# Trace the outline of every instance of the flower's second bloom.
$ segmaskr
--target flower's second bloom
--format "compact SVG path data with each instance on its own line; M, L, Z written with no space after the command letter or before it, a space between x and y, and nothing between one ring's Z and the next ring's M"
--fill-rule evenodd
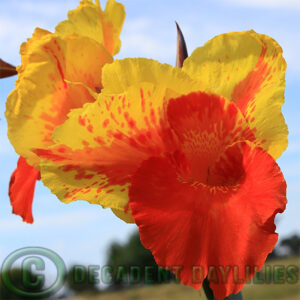
M53 144L51 138L54 128L65 121L69 112L73 109L82 107L84 103L96 101L90 90L98 93L102 86L101 70L104 65L113 61L112 56L118 52L120 47L119 35L125 16L123 5L112 0L107 1L106 7L103 12L98 1L94 4L92 0L82 0L78 8L69 12L69 19L58 24L54 33L37 28L31 38L20 47L22 64L17 68L18 76L16 83L16 88L12 91L7 100L6 114L8 125L8 136L16 151L21 157L16 170L13 174L10 183L10 195L13 211L22 216L24 221L32 223L33 219L31 209L35 182L39 177L40 159L32 152L32 148L46 148ZM29 176L31 179L25 180L21 179ZM29 173L29 168L34 168Z

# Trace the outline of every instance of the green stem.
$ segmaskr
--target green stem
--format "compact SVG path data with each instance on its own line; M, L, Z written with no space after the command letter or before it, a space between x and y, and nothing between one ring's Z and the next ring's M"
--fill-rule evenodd
M213 293L213 292L209 286L209 282L207 278L205 278L202 285L204 290L204 292L208 300L215 300Z
M207 278L204 279L202 287L203 285L204 292L208 300L217 300L214 297L212 289L209 286L209 282ZM240 292L237 294L232 294L224 299L225 300L243 300L242 293Z

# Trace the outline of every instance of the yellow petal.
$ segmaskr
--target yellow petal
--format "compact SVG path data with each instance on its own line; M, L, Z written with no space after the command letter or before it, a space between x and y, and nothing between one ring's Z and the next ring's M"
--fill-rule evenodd
M16 82L16 87L7 98L6 113L8 125L8 136L17 153L26 158L27 162L38 169L38 159L30 148L44 148L52 144L51 138L54 128L66 120L68 112L73 108L81 107L85 102L91 102L95 100L84 86L68 85L65 80L81 82L94 90L101 86L101 69L104 64L113 61L111 57L101 45L91 39L84 37L70 36L65 39L38 29L30 40L21 46L22 64L18 69L19 78Z
M142 82L147 82L157 86L161 86L170 91L173 91L174 97L182 94L186 94L199 89L200 85L197 81L193 80L184 72L179 68L175 68L167 64L162 64L154 60L142 58L129 58L121 60L116 60L113 64L107 65L103 68L103 84L104 88L101 93L107 94L114 93L122 93L127 90L131 86L139 86Z
M113 0L108 0L104 12L101 8L98 0L95 4L92 0L82 0L77 8L68 13L68 20L59 23L56 28L56 33L64 37L71 34L75 34L93 39L104 46L109 53L113 55L119 52L121 43L119 38L125 17L125 13L123 5Z
M236 103L243 113L249 124L250 128L254 130L257 138L261 143L262 147L267 151L276 159L280 156L287 146L288 142L287 140L288 130L281 112L281 107L284 102L285 75L286 65L285 61L282 56L282 49L274 40L267 36L255 33L254 31L248 31L246 32L237 32L219 35L208 42L202 47L196 49L192 54L184 63L183 69L193 78L199 80L202 90L212 92L225 97Z

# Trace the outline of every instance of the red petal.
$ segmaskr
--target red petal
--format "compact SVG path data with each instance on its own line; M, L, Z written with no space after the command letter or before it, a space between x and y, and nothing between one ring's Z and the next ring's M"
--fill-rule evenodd
M23 221L29 223L33 223L32 209L32 205L33 199L36 180L40 180L40 172L27 164L26 160L20 156L16 170L12 173L9 185L9 195L12 207L13 207L13 213L22 217Z
M169 268L180 267L179 278L183 283L199 289L206 275L216 277L218 282L210 281L211 286L217 299L222 299L232 293L237 293L242 287L244 283L254 276L255 271L262 267L267 256L271 252L277 241L277 236L275 232L274 218L277 213L284 211L286 200L286 185L282 174L278 166L271 156L261 149L256 148L252 149L249 145L243 143L241 147L230 148L227 152L241 151L241 162L245 173L237 184L232 186L212 186L197 182L181 177L186 171L186 159L176 166L167 159L161 158L152 158L144 162L134 177L130 191L130 205L134 219L139 228L142 242L146 248L151 250L158 265ZM224 164L221 158L218 164L220 169ZM178 165L184 166L184 172L178 169ZM248 275L245 269L248 265L251 268ZM234 159L233 155L227 154L228 159ZM228 275L223 281L222 272Z

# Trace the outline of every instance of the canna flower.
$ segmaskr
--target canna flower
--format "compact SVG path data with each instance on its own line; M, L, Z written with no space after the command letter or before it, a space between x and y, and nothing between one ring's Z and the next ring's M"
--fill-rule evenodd
M214 267L216 281L210 280L210 285L218 300L241 290L244 284L262 267L267 256L273 249L277 241L274 222L275 215L284 211L286 203L286 184L280 169L275 161L286 148L288 131L280 109L284 101L285 73L286 66L280 46L271 38L251 31L225 34L216 37L193 52L180 69L148 59L124 59L105 66L102 75L103 88L96 101L72 110L63 124L55 128L52 137L53 145L47 148L33 150L41 160L41 179L60 200L68 203L78 199L115 209L119 217L128 222L133 221L138 225L143 245L151 250L158 265L171 269L176 266L181 268L176 274L182 283L198 289Z
M13 208L13 212L21 216L25 222L32 223L32 203L36 180L40 179L40 158L33 152L32 148L46 149L53 144L51 137L54 129L67 119L67 115L72 109L82 107L86 102L95 102L95 94L101 90L102 86L101 70L104 65L113 61L112 56L119 52L120 46L119 36L124 20L125 14L123 5L113 0L107 0L105 11L101 9L99 0L95 3L91 0L82 0L76 9L69 12L67 20L58 24L54 33L38 28L34 32L32 37L21 45L21 65L17 68L18 76L15 88L8 97L7 102L6 116L8 124L8 136L16 151L20 156L17 168L11 176L9 194Z

